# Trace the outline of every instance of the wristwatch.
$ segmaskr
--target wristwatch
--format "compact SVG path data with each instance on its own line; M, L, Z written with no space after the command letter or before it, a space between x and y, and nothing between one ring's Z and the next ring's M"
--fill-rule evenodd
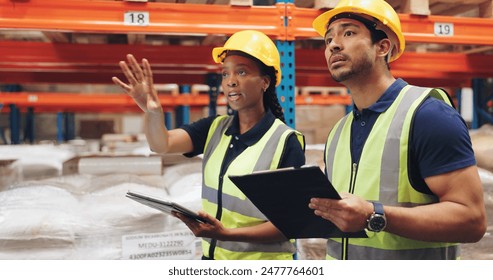
M367 230L375 232L379 232L385 229L387 221L385 216L384 209L382 204L378 202L372 202L372 203L374 207L374 211L367 220Z

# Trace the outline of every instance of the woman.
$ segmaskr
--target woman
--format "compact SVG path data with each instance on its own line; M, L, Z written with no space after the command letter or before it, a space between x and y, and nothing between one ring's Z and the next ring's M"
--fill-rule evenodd
M153 86L151 67L146 59L142 60L143 70L132 55L127 55L128 63L121 61L120 65L130 84L124 83L114 76L113 81L128 93L145 113L145 133L151 149L158 153L182 153L190 157L203 154L203 185L202 196L203 210L198 213L208 222L201 223L178 214L175 215L182 220L196 236L203 238L203 259L293 259L293 255L296 251L292 241L287 240L282 234L245 196L229 179L228 176L246 174L254 171L304 165L304 135L285 125L282 111L274 88L280 83L281 75L279 52L273 42L263 33L251 30L245 30L233 34L223 47L214 48L212 54L215 62L222 63L222 87L229 105L234 111L234 116L216 116L205 118L177 129L169 130L165 127L163 113L156 91Z

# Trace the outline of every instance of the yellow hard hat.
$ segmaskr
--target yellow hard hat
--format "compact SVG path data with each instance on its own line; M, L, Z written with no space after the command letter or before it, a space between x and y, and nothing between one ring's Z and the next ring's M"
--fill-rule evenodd
M389 62L393 61L400 57L404 51L405 47L405 39L402 32L400 20L395 10L384 0L341 0L334 9L324 12L315 19L312 24L314 29L323 37L325 36L327 25L333 17L342 13L353 13L363 17L377 24L375 28L381 30L386 33L389 39L394 43L395 47L393 48Z
M235 33L227 40L223 47L217 47L213 49L212 54L213 58L216 63L222 63L226 55L226 51L232 50L244 52L256 58L268 66L274 67L276 74L276 87L280 84L282 75L280 65L280 56L275 44L269 37L260 31L250 30L244 30Z

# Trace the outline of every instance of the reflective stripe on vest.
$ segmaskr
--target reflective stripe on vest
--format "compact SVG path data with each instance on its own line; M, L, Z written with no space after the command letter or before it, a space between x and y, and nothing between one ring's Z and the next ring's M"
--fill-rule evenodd
M346 249L349 253L349 259L361 260L362 259L360 255L364 255L366 260L447 260L456 259L459 254L459 247L455 246L432 248L408 249L402 249L398 250L398 253L390 250L381 249L368 247L364 248L350 244L348 244ZM335 242L328 242L328 252L341 252L342 248L341 243ZM325 259L336 259L329 255Z
M326 174L338 191L349 191L368 200L379 201L386 205L406 207L433 203L439 200L436 196L418 192L411 185L408 174L408 144L412 121L415 111L428 96L432 96L451 105L450 100L443 91L433 89L410 86L405 86L391 106L379 116L364 145L359 163L353 166L351 161L350 142L351 126L354 114L350 113L338 122L330 134L326 146ZM368 259L423 259L425 254L432 259L455 259L458 254L457 244L434 242L424 242L409 239L385 232L376 233L368 232L369 238L329 239L327 246L327 258Z
M232 137L224 134L231 124L233 117L222 116L215 119L210 129L205 147L203 163L203 182L202 201L204 210L213 216L217 213L219 203L222 207L220 220L226 228L236 228L256 225L266 222L266 218L229 179L228 175L238 175L250 173L254 171L278 168L287 138L295 132L303 148L304 146L303 138L300 133L290 128L276 118L273 124L257 143L249 147L239 155L231 162L222 178L220 178L221 166ZM295 248L292 242L287 241L283 242L263 243L233 242L214 240L203 238L203 255L209 257L209 247L215 242L213 259L292 259Z

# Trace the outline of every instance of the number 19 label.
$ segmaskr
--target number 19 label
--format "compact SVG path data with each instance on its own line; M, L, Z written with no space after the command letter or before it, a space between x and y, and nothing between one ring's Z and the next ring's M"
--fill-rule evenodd
M434 32L436 36L454 36L454 27L453 23L438 23L438 22L434 24Z
M129 11L124 13L124 25L137 26L148 26L150 21L149 18L149 12L148 12Z

